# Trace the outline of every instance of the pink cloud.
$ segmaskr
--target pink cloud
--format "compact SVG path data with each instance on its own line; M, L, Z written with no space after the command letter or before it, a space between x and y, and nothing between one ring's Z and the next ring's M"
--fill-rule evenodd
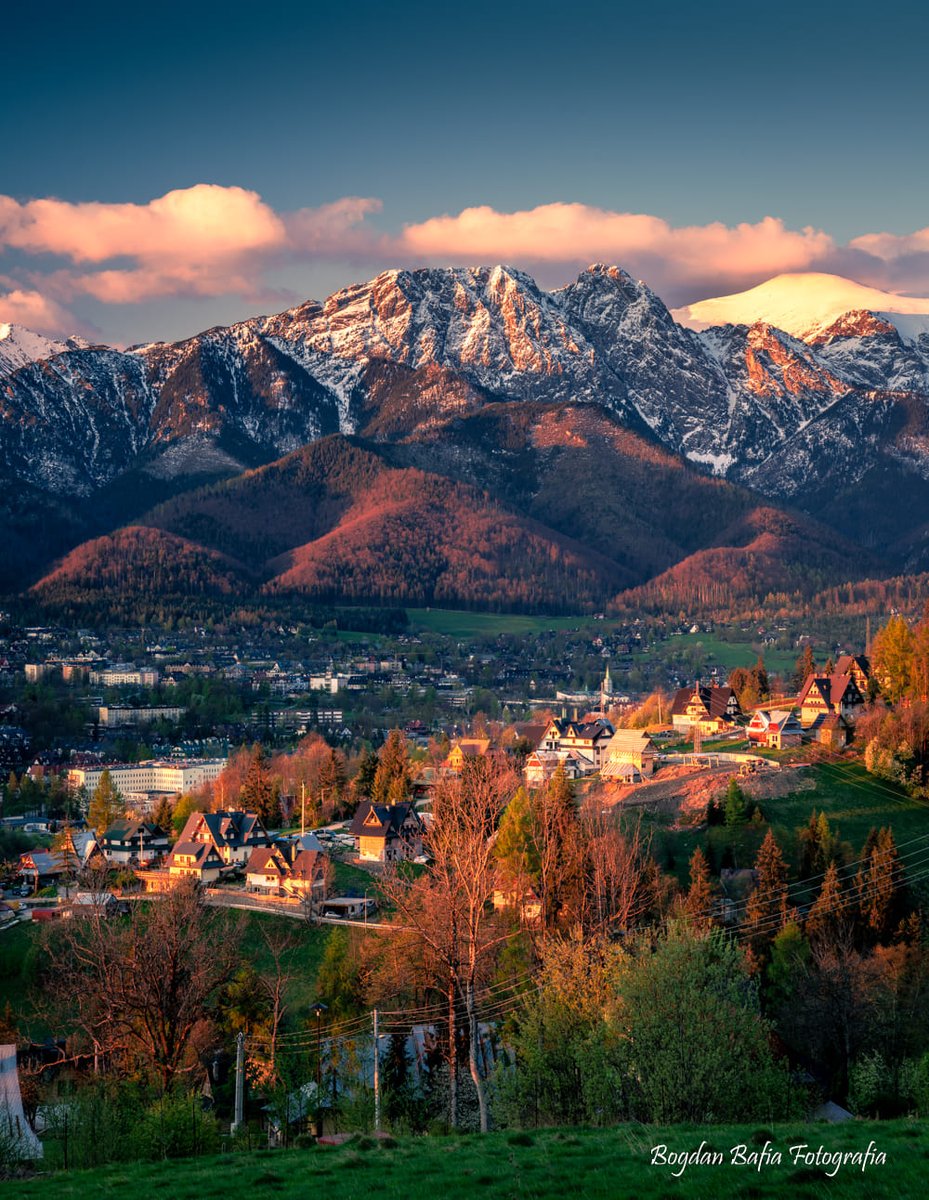
M406 253L429 261L512 262L555 267L562 272L595 261L615 262L644 277L659 290L670 283L681 288L714 277L721 281L741 282L786 271L805 270L834 251L834 240L825 232L809 228L798 231L787 229L782 221L768 216L760 222L729 227L721 223L675 228L663 219L646 214L619 213L574 203L557 203L505 214L486 206L466 209L456 216L435 217L406 227L398 244Z
M80 321L76 316L52 299L37 290L15 289L0 295L0 323L18 324L48 336L79 333L93 337L99 332L94 328Z
M238 295L255 304L283 306L296 298L271 285L276 270L295 263L352 262L366 275L387 266L508 262L534 273L543 286L559 286L592 261L614 262L647 281L669 304L679 305L748 288L781 273L811 271L835 272L886 290L929 294L929 228L907 235L867 233L841 246L825 231L809 227L797 230L770 216L753 223L676 226L654 215L612 211L578 203L553 203L508 213L484 205L406 225L397 235L379 233L368 219L382 209L376 198L347 196L314 208L279 213L257 193L243 188L200 183L139 204L93 202L75 203L49 198L20 201L0 194L0 249L17 252L16 279L0 281L7 318L51 332L73 331L79 324L66 307L86 297L108 306L179 297L205 298Z

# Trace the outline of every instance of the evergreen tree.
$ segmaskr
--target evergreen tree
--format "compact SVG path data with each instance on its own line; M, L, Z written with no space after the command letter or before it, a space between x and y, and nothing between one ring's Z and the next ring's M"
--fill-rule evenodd
M708 861L702 849L698 846L694 851L690 861L690 884L684 906L689 921L698 929L709 929L713 923L712 911L714 892Z
M819 894L808 915L806 923L806 933L812 944L826 945L835 941L847 923L843 902L843 893L836 863L832 862L827 868Z
M152 820L154 824L164 831L169 831L172 826L173 806L171 798L166 795L160 798L152 814Z
M91 798L88 813L88 823L100 838L113 822L126 814L124 799L111 779L109 770L105 769Z
M744 792L733 775L728 782L724 804L725 824L730 827L739 825L744 823L747 815Z
M389 734L387 740L381 750L372 790L372 799L379 804L395 804L407 800L411 793L411 780L409 758L406 741L400 729L392 729Z
M759 963L765 956L770 943L787 922L787 904L788 898L787 869L782 852L770 828L759 850L755 865L758 881L748 900L746 914L753 958Z
M751 674L753 683L760 700L766 700L770 694L770 687L768 675L764 661L763 656L759 655L757 662Z
M880 943L888 940L899 918L898 889L901 881L902 871L891 827L884 827L879 832L867 866L865 881L865 890L862 896L862 915L872 936Z
M352 786L358 798L370 798L373 792L375 778L379 761L377 753L372 749L368 748L364 752L352 782Z

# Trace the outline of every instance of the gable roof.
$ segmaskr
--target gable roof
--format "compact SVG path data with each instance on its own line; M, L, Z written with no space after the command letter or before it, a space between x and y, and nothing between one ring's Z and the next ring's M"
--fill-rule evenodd
M671 705L671 715L684 716L692 702L700 702L710 717L724 719L729 715L728 711L733 702L736 710L741 712L733 690L730 686L703 685L699 684L693 687L685 687L677 690Z
M407 802L394 805L380 805L370 801L363 801L356 811L350 829L351 834L357 837L394 837L399 836L405 822L411 817L415 818L416 824L421 825L421 821L413 805Z

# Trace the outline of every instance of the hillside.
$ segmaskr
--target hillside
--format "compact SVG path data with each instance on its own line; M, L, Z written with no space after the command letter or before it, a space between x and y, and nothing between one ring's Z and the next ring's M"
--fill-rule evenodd
M706 551L715 555L678 573L733 574L747 590L825 587L861 574L849 543L865 548L874 575L929 568L929 342L920 316L855 310L834 316L843 295L864 303L860 290L812 290L805 303L825 315L805 341L765 320L695 331L676 322L659 297L619 268L595 264L564 288L549 293L523 272L504 267L390 271L328 297L170 344L158 342L124 351L17 336L18 353L0 365L5 399L0 421L0 477L7 500L8 527L16 556L0 583L10 589L46 576L57 559L80 542L128 525L153 524L236 559L268 585L357 598L409 597L414 602L523 606L601 604L619 589L640 586ZM351 438L380 461L375 473L414 470L464 486L442 499L432 485L392 476L403 504L392 509L361 462L334 469L310 455L298 479L287 457L333 438ZM741 558L714 552L749 547L751 536L722 546L720 532L758 508L787 508L817 521L812 546L759 544ZM776 280L767 288L768 314L792 327L797 288ZM206 480L249 480L249 472L273 467L271 475L207 495ZM359 556L362 541L371 554L396 542L395 557L375 570ZM536 590L526 582L548 554L552 568ZM786 575L774 561L784 552L790 560ZM343 488L344 472L361 474ZM227 500L241 495L242 514Z
M724 611L747 600L796 594L807 597L813 589L824 587L831 580L860 578L876 561L809 518L761 506L720 533L716 545L697 552L638 588L631 589L616 598L617 606L629 609L644 608L663 611Z
M131 526L83 544L69 553L56 568L33 587L32 592L39 599L52 604L88 599L139 594L155 597L226 595L240 594L249 588L248 574L242 565L218 553L161 530L145 527Z
M482 608L500 611L582 611L605 606L613 596L657 578L680 567L681 582L701 572L727 584L729 597L762 599L769 590L812 591L834 581L857 577L869 562L811 519L758 505L757 497L723 480L705 476L596 406L494 403L415 432L402 442L388 444L332 435L264 467L184 493L152 509L139 523L181 539L188 567L193 547L226 560L204 559L208 593L227 594L237 578L241 589L261 584L267 594L299 593L319 600ZM86 552L75 552L35 588L37 595L59 603L85 588L94 569L100 572L99 596L140 584L156 595L164 575L106 559L124 553L118 540L97 539ZM734 568L724 554L734 546L755 564L749 570Z
M567 1194L582 1194L585 1200L616 1200L633 1196L646 1200L677 1196L713 1200L722 1195L736 1198L791 1197L802 1200L919 1196L929 1142L922 1123L854 1121L844 1125L686 1126L668 1128L625 1126L596 1130L577 1128L450 1137L391 1138L382 1141L359 1135L341 1146L288 1150L262 1150L195 1159L123 1164L92 1170L49 1174L15 1183L18 1200L104 1200L129 1193L165 1195L173 1200L221 1197L240 1200L268 1192L284 1200L300 1200L308 1194L324 1194L328 1200L352 1200L370 1193L387 1200L432 1200L438 1193L450 1200L469 1200L476 1194L497 1200L518 1196L533 1200L561 1200ZM823 1167L793 1161L789 1147L804 1146L811 1152L863 1154L871 1142L887 1161L863 1169L849 1161L828 1178ZM669 1156L706 1149L723 1152L722 1165L690 1165L675 1179L676 1165L651 1165L652 1147L663 1146ZM766 1144L781 1160L731 1165L732 1154L759 1155Z

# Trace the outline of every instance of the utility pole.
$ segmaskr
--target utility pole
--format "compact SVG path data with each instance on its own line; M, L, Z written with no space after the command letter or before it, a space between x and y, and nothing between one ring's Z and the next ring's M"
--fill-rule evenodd
M244 1078L245 1056L244 1052L245 1040L245 1033L240 1031L237 1037L236 1072L235 1101L234 1120L232 1124L232 1133L237 1132L243 1124L244 1112Z
M305 781L301 781L301 839L305 834Z
M373 1074L375 1111L374 1120L375 1133L380 1130L381 1122L381 1109L379 1063L379 1046L378 1011L376 1006L373 1011L374 1057Z

